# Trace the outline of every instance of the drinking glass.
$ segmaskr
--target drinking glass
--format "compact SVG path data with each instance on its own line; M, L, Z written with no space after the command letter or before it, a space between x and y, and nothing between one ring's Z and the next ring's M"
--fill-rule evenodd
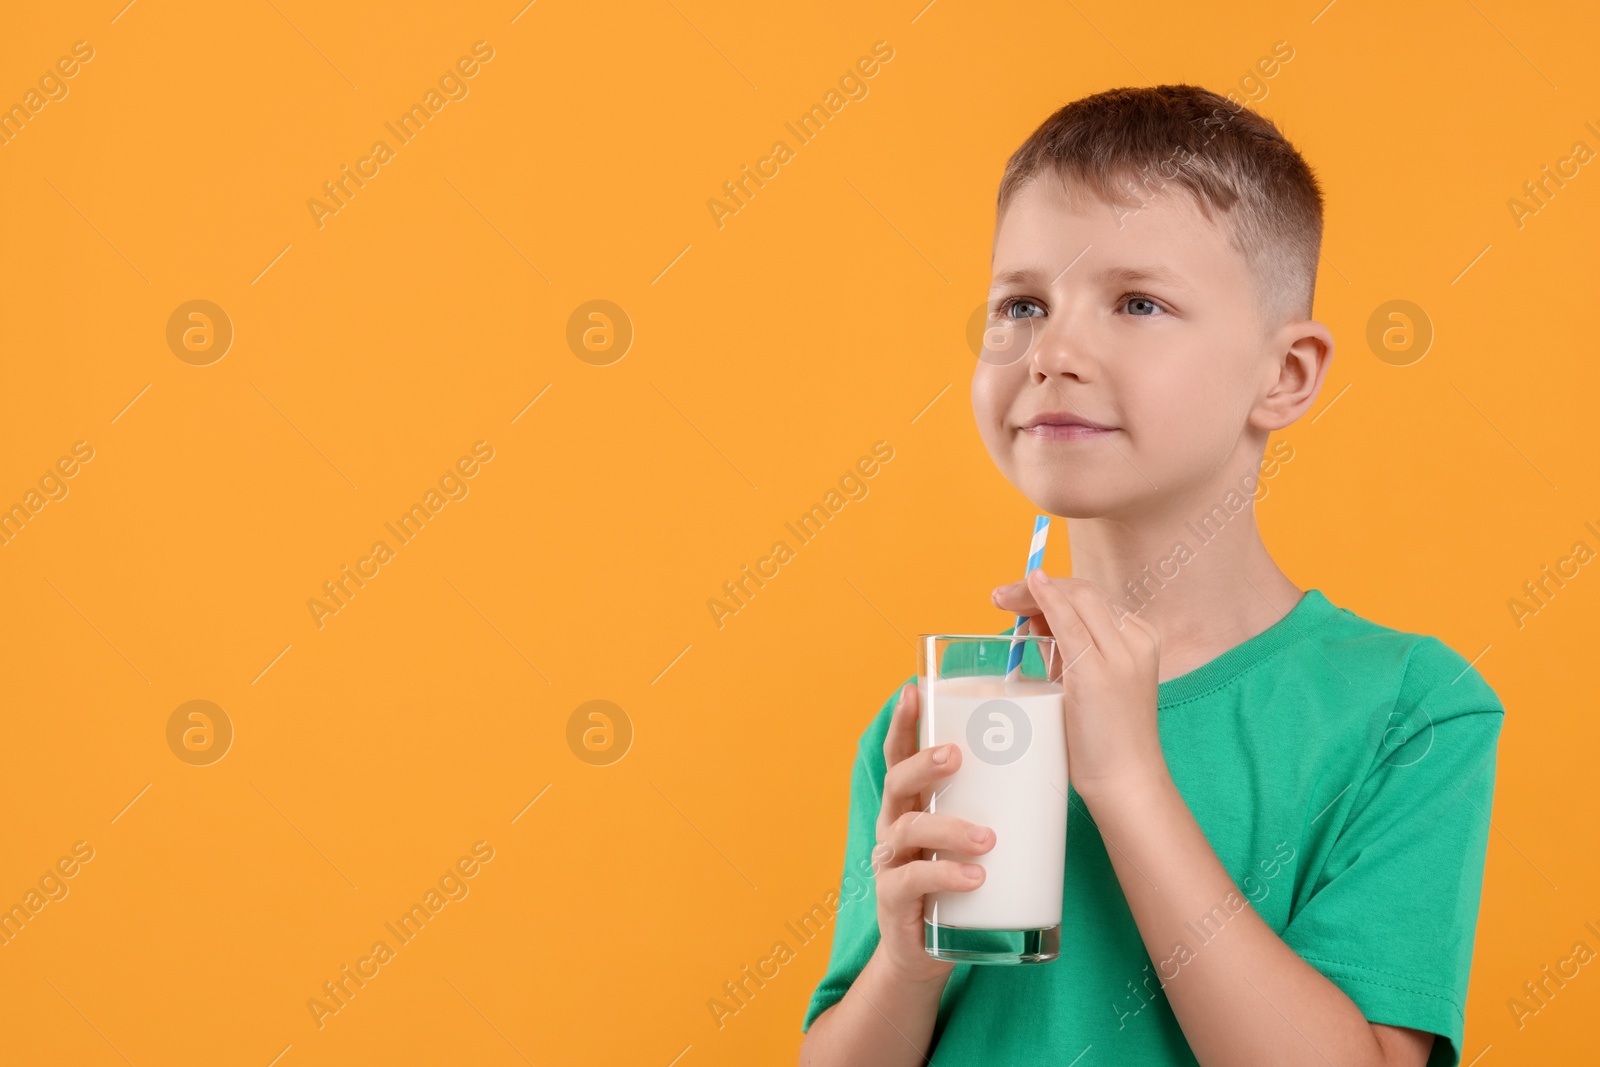
M1043 963L1058 958L1063 900L1068 778L1063 716L1063 688L1052 636L921 634L917 643L921 748L950 743L962 750L959 768L922 793L922 810L956 816L994 830L995 844L979 856L948 850L930 850L930 859L977 863L985 868L985 881L973 890L931 892L924 897L925 949L934 958L963 963L1000 964ZM1019 669L1007 674L1013 641L1023 646Z

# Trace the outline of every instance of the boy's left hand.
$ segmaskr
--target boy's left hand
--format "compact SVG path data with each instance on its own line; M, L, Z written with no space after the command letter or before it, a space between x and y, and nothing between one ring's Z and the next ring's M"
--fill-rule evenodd
M1048 674L1062 679L1069 779L1086 802L1168 773L1156 724L1160 638L1154 626L1126 609L1114 613L1109 597L1096 585L1081 578L1050 579L1041 568L1029 573L1026 581L998 587L992 597L996 606L1029 618L1023 633L1055 637L1056 660L1048 665Z

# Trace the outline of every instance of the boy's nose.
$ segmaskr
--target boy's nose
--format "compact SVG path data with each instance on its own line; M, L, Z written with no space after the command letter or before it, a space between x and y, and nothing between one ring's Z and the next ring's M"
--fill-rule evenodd
M1089 355L1086 331L1074 328L1067 318L1066 312L1061 313L1049 323L1036 327L1029 349L1028 356L1033 365L1048 376L1069 376L1086 382L1093 377L1095 368L1093 358Z

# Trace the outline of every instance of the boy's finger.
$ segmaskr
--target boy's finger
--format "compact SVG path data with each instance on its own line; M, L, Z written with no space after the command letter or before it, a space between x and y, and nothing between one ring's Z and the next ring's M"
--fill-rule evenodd
M908 683L900 690L885 739L884 748L886 767L891 767L914 754L916 750L917 688L915 683Z
M1032 615L1040 611L1035 597L1023 582L999 586L994 589L991 598L994 605L1017 614Z
M1110 604L1101 591L1081 586L1070 598L1096 645L1104 654L1123 643L1120 632L1121 626L1113 616Z
M962 758L959 747L953 743L944 743L921 751L889 768L885 775L883 786L883 799L880 810L889 822L908 811L925 809L930 796L942 791L939 781L953 773L960 767Z
M1030 572L1029 579L1039 583L1034 592L1041 602L1041 609L1049 623L1057 644L1070 664L1087 648L1095 647L1095 639L1073 603L1051 580L1041 567Z

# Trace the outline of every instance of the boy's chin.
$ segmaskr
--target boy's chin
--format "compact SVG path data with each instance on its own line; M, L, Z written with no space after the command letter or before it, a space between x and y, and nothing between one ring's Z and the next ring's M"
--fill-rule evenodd
M1057 517L1079 519L1110 517L1124 513L1138 504L1137 496L1124 484L1104 485L1081 484L1069 479L1035 474L1024 478L1018 486L1039 511Z

